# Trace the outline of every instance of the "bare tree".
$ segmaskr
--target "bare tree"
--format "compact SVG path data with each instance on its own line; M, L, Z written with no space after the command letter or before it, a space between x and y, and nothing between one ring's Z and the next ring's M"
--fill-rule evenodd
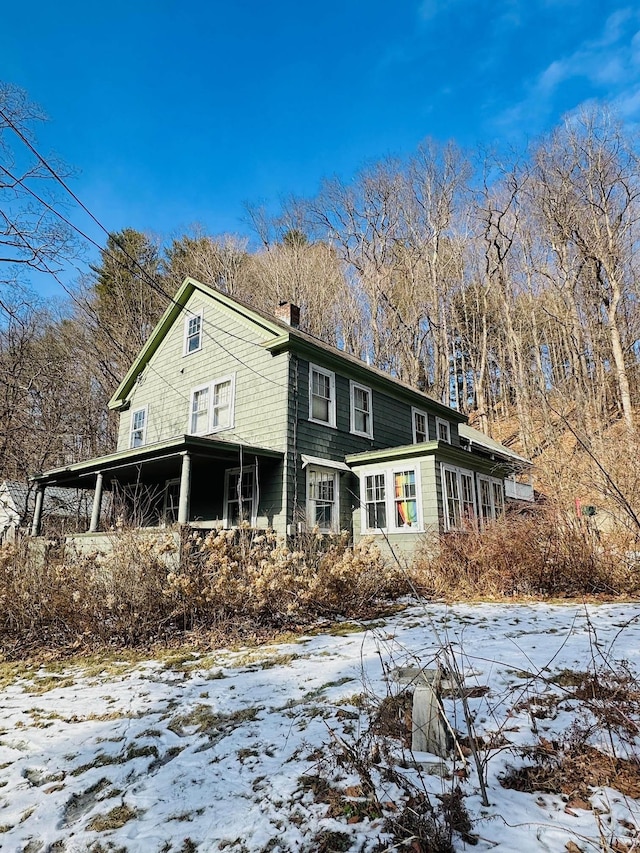
M593 316L601 321L607 329L609 352L596 354L599 359L611 360L617 387L617 399L628 430L633 432L634 424L627 360L631 354L631 342L625 339L625 308L635 288L635 261L640 233L640 160L617 122L605 110L593 109L568 118L564 124L536 153L536 169L542 209L565 269L568 257L575 252L581 261L579 277L574 280L574 316L584 305L592 308Z
M35 127L45 119L43 112L29 100L25 92L17 87L0 82L0 285L14 283L23 277L21 271L28 269L46 273L59 272L66 260L77 252L77 246L71 230L56 213L62 205L63 192L51 171L30 148L35 139ZM53 156L48 161L56 173L64 178L70 171Z

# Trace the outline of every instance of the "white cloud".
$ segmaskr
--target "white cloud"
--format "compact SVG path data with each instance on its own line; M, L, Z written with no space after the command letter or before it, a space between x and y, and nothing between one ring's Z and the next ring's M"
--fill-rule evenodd
M581 79L587 83L589 88L588 99L599 98L612 102L624 115L638 108L638 91L640 87L640 12L625 7L614 11L606 20L599 35L582 43L574 52L556 59L547 65L529 85L526 98L501 114L497 123L504 129L526 122L528 126L537 120L539 125L544 125L553 109L555 97L563 85L573 80Z

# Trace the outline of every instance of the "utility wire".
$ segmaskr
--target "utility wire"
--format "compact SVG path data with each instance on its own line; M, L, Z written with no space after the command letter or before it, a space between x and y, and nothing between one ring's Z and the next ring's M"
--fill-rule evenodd
M142 276L133 269L129 269L120 257L103 247L42 198L25 183L23 179L13 175L8 169L0 164L0 169L13 181L21 185L31 196L68 226L100 251L128 270L131 274L146 282L152 289L178 308L181 312L190 313L186 307L180 304L157 282L149 274L136 258L130 254L125 245L116 235L110 232L87 208L65 182L39 153L14 123L6 115L0 108L0 114L29 149L60 184L101 229L111 239L134 266L138 267ZM216 338L211 335L203 327L203 333L227 354L252 373L278 387L284 387L283 383L278 382L261 373L229 350ZM217 331L248 344L259 347L259 343L242 338L214 324L205 317L203 325L206 325ZM64 290L70 295L69 290L63 285Z

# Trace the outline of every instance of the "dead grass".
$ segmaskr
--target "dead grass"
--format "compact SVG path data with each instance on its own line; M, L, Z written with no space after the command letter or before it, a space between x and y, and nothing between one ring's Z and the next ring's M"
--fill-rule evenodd
M621 559L620 544L616 542L604 543L578 520L551 507L533 506L523 514L508 514L481 530L471 524L466 530L448 533L442 536L438 553L434 558L425 553L416 562L415 583L425 595L455 599L503 598L507 597L564 598L591 596L634 597L640 594L640 572Z
M586 802L596 788L606 786L614 788L623 795L636 799L640 798L640 762L637 758L629 759L607 755L594 747L584 744L576 744L566 749L542 738L540 744L530 751L535 763L512 771L500 781L503 787L530 793L539 792L565 795L572 800L581 799L585 804L582 808L591 808Z
M120 828L130 821L137 817L138 812L124 804L114 808L104 815L99 815L93 818L87 826L87 830L98 832L103 832Z

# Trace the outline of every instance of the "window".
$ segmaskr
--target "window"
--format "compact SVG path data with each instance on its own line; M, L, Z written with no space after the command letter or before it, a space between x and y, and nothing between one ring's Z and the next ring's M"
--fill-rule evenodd
M335 374L313 365L310 365L309 400L309 420L333 427L336 425L335 380Z
M373 438L372 401L372 393L370 388L358 384L352 381L350 385L351 409L351 432L363 436Z
M232 428L234 424L234 402L235 376L227 376L213 381L207 385L201 386L192 390L189 417L189 434L201 435Z
M338 480L337 471L312 467L307 467L307 511L308 523L313 527L317 527L320 532L334 532L338 530Z
M364 474L361 480L362 510L362 529L374 532L382 530L389 532L419 531L422 527L420 507L420 496L418 491L419 475L419 467L414 467L400 470L386 469Z
M416 483L415 470L410 470L394 473L395 528L410 527L415 527L418 521L417 506Z
M144 445L146 436L147 407L132 412L130 426L130 448L136 448Z
M225 377L212 383L212 431L222 430L232 426L233 400L233 379L229 377Z
M465 524L473 523L477 516L473 473L456 467L441 465L445 529L449 530L458 529L465 526Z
M480 499L480 516L483 523L497 518L504 510L504 484L502 480L484 475L478 475L478 479Z
M446 529L451 530L459 527L461 520L461 502L458 477L455 470L444 468L445 506L445 513Z
M180 484L180 479L166 480L164 496L163 517L163 523L167 526L176 524L178 520L179 508Z
M386 504L385 478L384 474L373 474L365 476L365 501L366 527L369 529L385 529L387 525Z
M195 435L209 433L209 386L204 386L192 391L191 406L190 433Z
M228 469L225 473L225 486L224 525L228 528L239 526L243 521L255 527L257 516L256 497L257 493L255 465L242 469Z
M493 518L493 506L491 490L491 483L487 478L479 477L480 502L481 514L482 519L484 520Z
M184 336L184 356L200 350L202 347L202 311L193 314L189 314L185 317Z
M448 443L451 443L450 429L450 425L448 421L436 417L436 430L437 440Z
M426 413L425 413L412 407L412 409L413 443L424 443L428 441L428 421Z

